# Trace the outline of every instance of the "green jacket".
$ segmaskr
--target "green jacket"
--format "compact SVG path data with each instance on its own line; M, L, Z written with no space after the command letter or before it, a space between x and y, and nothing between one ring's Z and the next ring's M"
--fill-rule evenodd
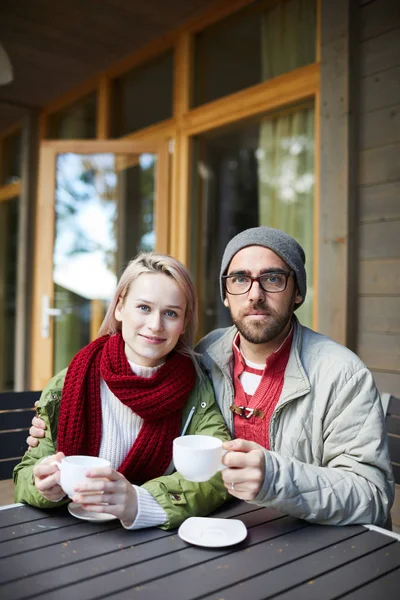
M229 497L220 474L218 473L206 483L195 483L185 480L177 471L172 474L159 477L145 483L143 487L149 491L167 513L168 519L161 529L177 528L187 517L206 515L215 510ZM66 369L51 379L43 391L37 409L40 416L46 423L46 434L37 447L26 452L22 460L14 469L15 502L24 502L39 508L53 508L69 502L67 498L61 502L55 503L46 500L36 488L32 479L34 465L43 457L54 454L56 450L58 419L61 395ZM226 441L230 438L227 428L216 404L211 385L205 376L202 380L198 379L183 410L182 425L186 422L190 410L195 406L195 410L186 434L201 434L214 436Z

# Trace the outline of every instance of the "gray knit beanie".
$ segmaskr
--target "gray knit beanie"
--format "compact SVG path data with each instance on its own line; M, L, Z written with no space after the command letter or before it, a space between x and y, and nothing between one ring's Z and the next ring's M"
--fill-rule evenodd
M237 252L246 247L251 246L262 246L273 251L295 272L297 285L302 298L302 302L296 305L296 309L304 302L307 289L305 265L305 254L303 249L297 241L281 230L268 227L257 227L243 231L230 240L226 247L222 260L220 275L220 289L222 301L224 301L225 295L225 290L223 284L222 276L226 274L231 261Z

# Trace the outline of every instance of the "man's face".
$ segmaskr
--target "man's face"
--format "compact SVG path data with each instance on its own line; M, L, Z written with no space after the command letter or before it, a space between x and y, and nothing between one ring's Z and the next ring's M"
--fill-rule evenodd
M232 320L245 340L254 344L265 344L277 338L287 327L290 321L296 304L301 302L302 298L297 289L293 274L288 280L286 289L282 292L272 293L264 291L256 280L248 293L238 295L231 295L226 292L224 303L230 310ZM248 275L255 277L272 270L290 272L288 265L274 252L261 246L249 246L239 251L233 258L227 271L227 275L237 274Z

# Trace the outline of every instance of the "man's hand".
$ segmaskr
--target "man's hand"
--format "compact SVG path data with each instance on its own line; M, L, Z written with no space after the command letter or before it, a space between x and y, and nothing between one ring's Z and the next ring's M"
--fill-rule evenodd
M224 442L223 447L227 452L223 459L223 463L229 468L222 470L222 475L224 483L230 494L240 499L249 501L254 500L258 494L264 481L265 475L265 460L264 451L261 446L253 442L247 441L240 439Z
M32 420L32 425L29 431L29 435L26 441L28 445L28 451L37 446L38 446L40 439L41 438L45 437L45 432L46 426L45 422L36 415ZM37 407L38 401L35 402L35 407Z

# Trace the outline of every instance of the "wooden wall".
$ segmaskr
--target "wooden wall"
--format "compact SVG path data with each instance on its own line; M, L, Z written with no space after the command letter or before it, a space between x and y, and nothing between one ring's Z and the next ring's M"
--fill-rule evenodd
M380 392L389 392L400 397L400 4L399 0L359 0L360 8L358 27L358 80L358 136L359 140L358 195L359 273L358 290L357 352L374 374Z

